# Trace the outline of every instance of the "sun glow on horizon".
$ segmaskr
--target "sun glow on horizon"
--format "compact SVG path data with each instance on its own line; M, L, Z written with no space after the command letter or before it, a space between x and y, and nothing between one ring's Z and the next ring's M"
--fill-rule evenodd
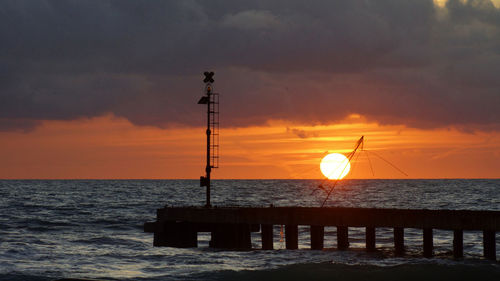
M325 156L325 147L346 155L352 151L353 140L364 134L368 139L368 149L376 152L409 173L412 178L499 178L500 132L487 132L479 131L473 134L454 129L439 129L427 130L410 128L400 125L381 125L362 119L354 121L350 119L331 125L299 125L278 120L267 125L238 128L221 128L221 145L224 149L221 166L213 175L218 179L313 179L324 178L317 162ZM196 179L204 168L206 147L203 127L172 128L164 129L152 127L136 126L126 119L110 115L100 117L67 121L45 121L37 128L28 132L0 132L0 178L5 179L163 179ZM350 164L357 166L345 176L351 178L401 178L401 174L396 172L391 166L377 158L373 158L371 163L364 153ZM374 173L369 172L372 165Z
M348 174L350 170L350 163L348 159L343 154L337 153L332 153L325 156L321 161L320 165L320 169L324 176L331 180L335 180L344 178Z

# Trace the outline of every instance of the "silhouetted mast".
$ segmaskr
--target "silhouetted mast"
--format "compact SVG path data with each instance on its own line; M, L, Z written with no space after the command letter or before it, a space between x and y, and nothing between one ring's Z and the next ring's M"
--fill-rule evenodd
M200 186L206 186L206 207L211 207L210 198L210 188L211 186L210 181L211 177L210 176L212 168L218 168L219 152L219 93L213 93L212 83L214 83L214 72L204 72L205 77L203 81L205 84L205 95L200 98L197 104L207 104L207 125L206 134L207 138L206 151L206 175L200 177Z
M363 150L364 142L364 136L362 136L356 143L354 150L350 153L347 156L348 161L346 161L346 163L343 168L341 174L343 173L352 159L358 149ZM336 179L333 185L327 193L327 195L322 204L321 203L321 207L324 207L325 204L329 198L336 185L340 180L340 178ZM322 187L322 184L320 184L320 187Z

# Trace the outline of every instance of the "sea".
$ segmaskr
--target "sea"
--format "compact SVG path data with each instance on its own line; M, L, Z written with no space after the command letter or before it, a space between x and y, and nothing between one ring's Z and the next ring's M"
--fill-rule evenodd
M0 280L55 280L63 278L110 280L371 280L500 280L500 262L483 259L482 232L464 231L464 259L454 260L452 253L452 231L434 230L434 258L422 258L422 229L405 229L406 256L398 257L393 255L393 230L389 228L377 228L377 251L364 252L364 228L349 227L350 250L336 251L336 227L325 227L325 250L310 250L308 227L299 227L299 250L286 250L280 233L281 225L274 228L274 250L260 250L260 233L252 233L253 251L226 251L209 248L210 233L198 233L199 247L184 249L165 247L153 247L153 234L143 232L143 223L156 220L156 209L167 206L201 206L205 204L205 191L196 180L0 180ZM418 209L500 210L500 179L489 179L378 180L343 180L337 185L326 205L331 206ZM216 206L320 206L326 195L317 185L326 183L320 180L214 180L212 188L212 204ZM496 257L500 259L500 233L496 233Z

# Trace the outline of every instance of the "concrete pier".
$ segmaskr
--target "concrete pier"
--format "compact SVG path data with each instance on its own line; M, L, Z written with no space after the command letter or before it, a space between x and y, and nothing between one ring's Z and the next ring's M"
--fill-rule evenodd
M388 227L394 229L394 249L396 255L404 255L404 228L410 228L423 229L423 255L427 257L433 257L433 230L437 229L454 231L450 237L453 241L453 257L458 258L463 257L463 231L483 231L483 239L484 257L491 260L496 260L496 248L495 233L500 231L500 211L438 210L379 209L369 208L320 208L298 207L240 208L167 207L157 210L157 221L144 224L144 231L154 233L153 246L184 247L197 247L197 232L210 232L212 239L209 245L214 248L251 250L251 232L261 232L262 242L262 249L273 250L273 225L285 225L286 249L297 249L299 236L298 225L310 226L311 249L320 250L324 248L324 226L337 226L337 249L346 251L349 247L348 227L366 227L366 250L376 250L375 235L377 227Z

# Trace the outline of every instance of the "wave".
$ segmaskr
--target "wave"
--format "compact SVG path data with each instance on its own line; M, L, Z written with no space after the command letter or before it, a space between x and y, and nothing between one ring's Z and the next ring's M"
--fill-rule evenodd
M0 274L0 281L47 281L54 280L52 279L54 278L41 276L24 274L6 273L8 274Z

